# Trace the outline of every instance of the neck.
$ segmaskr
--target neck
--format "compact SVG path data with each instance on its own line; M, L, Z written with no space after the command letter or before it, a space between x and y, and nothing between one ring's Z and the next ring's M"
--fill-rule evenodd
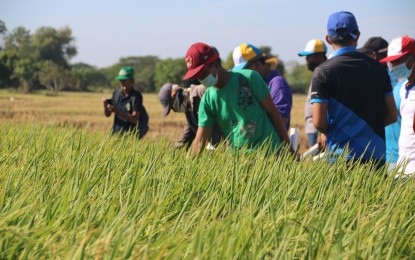
M132 87L128 87L126 88L122 88L122 91L125 96L128 96L132 89Z
M218 81L216 85L215 84L215 88L220 89L224 86L225 86L228 81L230 77L230 72L222 68L221 67L218 71Z

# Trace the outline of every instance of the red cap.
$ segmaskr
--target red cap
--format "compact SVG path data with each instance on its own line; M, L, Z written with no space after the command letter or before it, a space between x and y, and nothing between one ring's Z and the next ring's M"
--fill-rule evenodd
M186 54L186 58L185 59L188 70L186 74L183 79L186 80L192 78L196 78L196 79L204 73L208 65L214 61L219 58L216 52L208 45L199 42L192 45L188 50Z
M394 61L398 59L407 54L415 54L415 40L412 38L408 36L401 36L403 37L398 37L392 40L388 47L387 57L381 60L379 61L383 63Z

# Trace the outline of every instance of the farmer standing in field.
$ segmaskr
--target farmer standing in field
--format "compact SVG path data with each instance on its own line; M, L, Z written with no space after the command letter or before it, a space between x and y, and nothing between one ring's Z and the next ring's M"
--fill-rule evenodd
M129 66L124 66L119 72L118 78L120 85L119 89L115 90L111 100L103 99L104 111L105 116L108 117L114 112L114 121L112 129L112 134L121 133L132 132L136 133L139 138L141 138L148 132L148 124L149 118L145 108L143 105L143 98L141 93L134 89L134 69Z
M401 118L398 112L397 121L385 127L386 151L386 163L388 163L388 170L392 171L396 164L398 160L399 150L398 145L398 141L400 133ZM370 37L366 42L363 47L357 49L358 52L362 53L375 60L379 61L387 57L388 44L389 45L387 41L381 37ZM402 85L402 82L398 84L398 78L393 75L387 67L384 63L385 70L387 70L390 77L395 103L397 110L399 111L400 103L400 89Z
M273 103L284 121L287 132L290 125L290 117L292 106L292 93L288 83L282 75L280 75L276 69L271 71L269 66L265 63L265 54L261 52L258 48L250 44L243 43L236 47L233 52L234 68L231 70L236 71L244 69L248 69L256 71L261 75L268 86Z
M249 70L242 70L237 72L229 71L223 68L218 54L208 45L200 42L192 45L188 50L186 54L185 59L188 70L183 80L194 78L199 80L207 89L202 98L199 110L199 125L194 142L193 151L195 153L201 152L206 145L206 143L211 137L213 125L217 122L231 145L236 148L240 148L245 147L250 149L254 149L260 146L267 141L271 143L273 151L280 149L282 142L292 150L286 128L283 119L273 104L268 88L262 78L257 72Z
M305 56L306 61L308 70L314 72L315 68L327 60L326 54L327 48L323 41L318 39L314 39L309 41L308 41L304 50L298 53L299 57ZM309 141L309 145L312 146L318 143L319 149L324 149L326 145L326 138L324 134L318 132L314 126L313 121L311 99L311 83L306 100L305 107L305 131L307 135Z
M172 109L175 112L184 113L186 117L186 121L182 135L176 142L175 147L177 149L184 147L189 148L195 138L198 126L198 114L200 101L206 90L205 86L201 84L188 84L191 86L184 88L176 84L166 83L161 88L159 92L159 99L164 109L162 116L165 117L169 114ZM216 124L213 129L211 144L215 146L219 143L222 137L221 131Z
M415 41L412 37L404 36L393 39L388 47L387 57L380 61L387 64L393 76L402 80L395 86L394 95L398 92L398 98L401 120L400 125L396 126L395 131L400 130L399 138L394 138L389 135L388 137L393 138L396 142L398 139L398 146L399 154L397 163L399 170L405 174L415 174L415 83L409 79L415 72Z
M327 136L327 145L330 150L330 160L336 162L336 155L346 152L348 161L354 162L358 160L363 163L372 161L379 167L385 164L385 126L396 121L397 113L392 93L392 89L388 73L380 63L355 50L360 34L356 20L352 12L335 12L328 18L326 41L333 47L334 51L331 58L316 68L313 75L312 83L311 102L313 106L313 121L316 128Z

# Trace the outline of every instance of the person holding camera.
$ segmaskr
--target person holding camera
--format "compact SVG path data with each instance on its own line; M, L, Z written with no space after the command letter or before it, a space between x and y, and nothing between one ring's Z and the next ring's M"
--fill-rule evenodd
M143 105L143 99L142 95L139 91L134 89L134 69L129 66L121 67L117 78L120 84L120 88L114 91L111 99L103 99L104 111L105 116L108 117L114 112L114 121L112 129L112 134L120 133L123 134L131 131L137 134L140 139L148 132L148 125L149 117L145 108Z

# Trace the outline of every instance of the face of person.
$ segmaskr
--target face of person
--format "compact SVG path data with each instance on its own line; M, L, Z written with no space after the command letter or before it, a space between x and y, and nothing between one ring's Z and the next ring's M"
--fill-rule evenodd
M129 90L133 88L134 82L134 80L132 79L128 79L126 80L122 80L118 81L120 82L120 87L125 90Z
M397 78L407 78L411 75L414 65L415 60L413 59L415 58L413 55L407 54L396 60L387 63L387 65L392 74Z
M409 70L410 66L408 66L409 61L410 63L411 57L413 55L405 55L400 58L396 60L390 62L388 65L392 71L393 69L393 68L405 63L407 68L408 68Z
M266 60L262 57L252 63L250 64L248 61L248 66L246 66L246 69L250 69L256 71L263 77L265 77L269 72L270 71L268 66L266 66L265 61Z
M214 63L212 63L208 65L205 71L202 75L197 78L198 81L202 81L207 78L210 74L213 74L214 76L217 75L217 71L216 70L216 75L215 72Z
M313 54L306 56L306 59L307 67L310 71L314 71L317 66L319 65L318 60L317 54Z

